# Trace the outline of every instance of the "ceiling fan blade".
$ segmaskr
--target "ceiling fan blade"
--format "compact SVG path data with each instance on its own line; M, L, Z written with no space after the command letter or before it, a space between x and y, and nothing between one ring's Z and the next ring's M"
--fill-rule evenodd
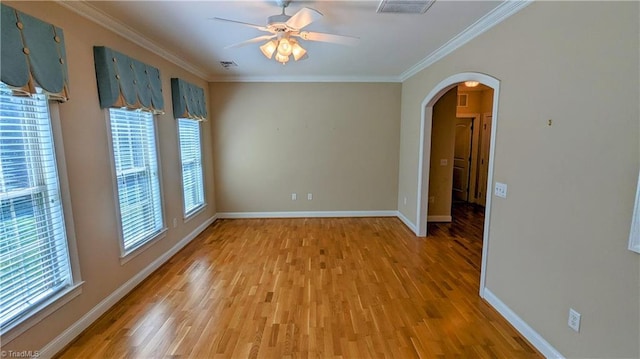
M276 37L278 35L266 35L257 37L238 43L226 46L225 49L241 47L246 45L263 41L269 40Z
M356 37L340 35L330 34L315 32L308 32L304 31L295 36L297 36L305 40L314 41L334 43L344 45L356 45L360 39Z
M306 7L300 10L295 14L288 19L285 24L289 27L297 30L301 29L315 21L323 17L323 14L316 10Z
M216 17L212 18L209 18L213 20L226 22L238 24L254 28L263 31L269 31L266 27L254 24L239 21L221 18Z

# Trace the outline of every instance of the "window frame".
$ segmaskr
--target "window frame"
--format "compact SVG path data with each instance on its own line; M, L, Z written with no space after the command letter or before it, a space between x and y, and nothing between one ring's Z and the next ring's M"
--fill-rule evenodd
M203 130L201 121L185 118L176 118L176 128L180 173L182 206L183 219L185 223L202 212L207 206L207 201L205 179L204 163L202 159L203 155L203 145L202 136ZM185 186L183 170L182 150L180 128L180 120L193 121L198 124L198 136L200 155L200 162L202 186L203 198L202 203L188 212L186 211L185 200Z
M8 343L37 324L81 294L84 282L81 277L75 230L65 154L64 149L62 125L59 113L59 103L47 98L47 104L55 158L60 196L65 228L70 270L70 284L65 288L29 309L20 317L4 328L0 330L0 334L4 343Z
M122 223L122 216L120 207L117 172L115 158L113 137L111 123L111 108L106 108L104 111L108 139L109 159L111 170L111 176L114 204L114 211L118 225L118 242L120 250L120 264L123 265L143 252L161 239L165 238L168 230L163 187L162 165L158 136L158 128L156 115L149 113L152 117L153 129L157 164L158 180L159 187L162 227L157 233L141 243L128 250L125 249L124 240L124 233ZM113 108L115 109L131 111L140 111L123 108Z

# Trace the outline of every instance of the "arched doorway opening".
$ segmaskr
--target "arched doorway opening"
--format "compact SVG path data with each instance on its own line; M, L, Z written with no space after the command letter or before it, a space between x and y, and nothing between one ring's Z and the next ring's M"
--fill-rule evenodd
M452 88L466 81L476 81L493 89L492 120L487 178L487 193L491 190L493 182L493 171L495 151L495 142L498 124L499 80L491 76L480 73L467 72L453 75L441 81L425 98L422 103L419 154L417 213L417 236L427 236L427 216L429 203L429 179L433 115L433 107L440 98ZM484 297L485 278L489 245L489 235L491 219L491 195L487 194L486 199L482 251L482 258L480 280L480 296Z

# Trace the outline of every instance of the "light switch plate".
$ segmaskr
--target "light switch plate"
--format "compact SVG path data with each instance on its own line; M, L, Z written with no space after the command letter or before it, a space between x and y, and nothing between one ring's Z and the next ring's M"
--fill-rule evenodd
M569 311L568 326L576 332L579 332L580 328L581 314L572 308L571 307Z
M507 184L498 182L495 183L495 188L494 192L497 197L506 198L507 198Z

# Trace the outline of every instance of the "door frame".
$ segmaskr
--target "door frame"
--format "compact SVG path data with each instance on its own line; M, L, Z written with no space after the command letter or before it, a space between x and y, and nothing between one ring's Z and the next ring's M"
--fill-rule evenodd
M475 117L457 117L455 121L464 120L469 120L470 125L469 132L469 152L467 160L467 174L466 203L473 203L471 200L471 179L473 160L473 147L475 143L474 139L475 121ZM457 132L454 138L454 154L452 168L453 166L454 176L455 178L455 162L456 160L455 149L458 143ZM452 205L454 200L453 189L452 191ZM457 127L458 122L456 122Z
M433 114L433 106L448 90L466 81L477 81L493 89L492 124L490 143L489 166L487 180L487 188L491 190L493 182L494 162L498 121L498 108L500 80L489 75L473 72L466 72L453 75L443 80L433 88L424 99L421 105L421 117L420 132L418 174L416 234L420 237L426 237L429 189L429 165L430 157ZM489 238L491 218L491 195L487 195L485 207L485 214L481 271L480 276L480 297L484 298L484 294L489 246Z
M487 166L487 187L484 190L484 202L486 206L486 201L487 197L491 195L491 188L488 184L489 184L488 179L488 172L490 168L489 166L490 164L488 161ZM486 123L487 116L492 118L491 122L491 126L493 126L493 113L491 112L483 112L480 118L480 121L481 125L487 124ZM490 135L489 142L489 149L491 153L492 140ZM480 158L480 156L482 152L482 148L478 147L478 154ZM487 159L489 162L490 158L490 152ZM480 134L479 138L481 138L483 134ZM480 146L483 143L479 143ZM482 128L481 131L483 130Z

